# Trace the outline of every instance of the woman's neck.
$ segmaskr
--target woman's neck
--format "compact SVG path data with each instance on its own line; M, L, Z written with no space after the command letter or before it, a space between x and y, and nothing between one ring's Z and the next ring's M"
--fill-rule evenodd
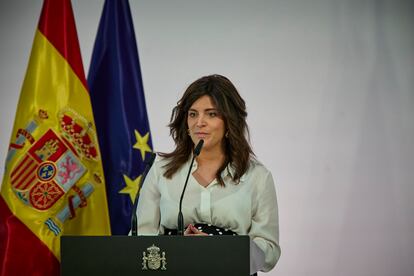
M199 156L196 158L198 165L202 166L205 165L210 164L208 165L216 164L220 164L219 167L224 162L225 156L224 152L220 150L210 151L206 150L202 150Z
M196 159L198 164L197 169L193 174L193 175L200 185L207 187L216 177L217 173L219 169L222 165L225 159L224 153L220 151L213 151L203 150L200 154Z

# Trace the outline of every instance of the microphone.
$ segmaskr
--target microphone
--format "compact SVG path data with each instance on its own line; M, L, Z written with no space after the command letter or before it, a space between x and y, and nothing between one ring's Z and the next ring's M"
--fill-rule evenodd
M182 211L182 202L183 198L187 185L189 177L190 174L192 169L193 163L196 157L200 154L202 147L204 143L204 140L201 139L196 146L193 152L193 155L189 169L185 183L180 199L179 205L178 224L177 235L181 235L181 237L184 233L184 221Z
M135 198L132 210L131 227L132 236L137 236L137 216L136 212L138 203L139 194L141 190L142 186L147 174L149 171L155 159L156 155L155 153L151 152L150 153L149 159L144 161L146 164L146 166L142 174L141 178L139 182L137 193L135 197Z

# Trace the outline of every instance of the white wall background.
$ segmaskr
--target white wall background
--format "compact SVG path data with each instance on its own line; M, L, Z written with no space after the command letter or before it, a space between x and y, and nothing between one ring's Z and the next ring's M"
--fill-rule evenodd
M157 151L168 151L173 147L166 126L170 117L170 111L187 85L200 76L213 73L225 74L234 82L247 102L253 146L258 157L274 173L279 203L282 256L276 268L267 275L304 276L322 276L343 275L408 276L414 275L414 127L414 1L384 1L272 0L150 1L130 1L136 31L153 142ZM1 1L0 12L0 172L1 178L18 99L43 1ZM74 0L73 4L86 73L89 67L90 57L104 0Z

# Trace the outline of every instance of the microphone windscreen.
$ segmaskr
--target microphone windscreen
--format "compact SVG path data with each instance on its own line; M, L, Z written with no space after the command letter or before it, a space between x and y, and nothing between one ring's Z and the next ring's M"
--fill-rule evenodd
M205 140L201 139L196 146L194 150L194 155L197 156L200 154L202 147L204 143L204 141Z
M149 156L148 160L145 161L146 164L148 164L148 166L152 166L153 163L156 157L156 154L152 152L150 152L150 156Z

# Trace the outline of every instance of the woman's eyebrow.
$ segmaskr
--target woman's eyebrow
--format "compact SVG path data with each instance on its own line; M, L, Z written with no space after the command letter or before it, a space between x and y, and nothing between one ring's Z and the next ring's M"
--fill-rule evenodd
M208 109L204 109L204 111L217 111L217 109L215 108L206 108ZM191 111L198 112L198 110L191 108L188 110Z

